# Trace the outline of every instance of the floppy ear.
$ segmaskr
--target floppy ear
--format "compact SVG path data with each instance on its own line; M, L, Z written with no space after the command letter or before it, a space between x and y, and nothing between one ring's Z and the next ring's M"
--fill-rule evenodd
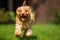
M35 22L35 16L32 12L30 15L30 19Z
M16 10L16 14L21 14L19 13L21 8L19 6Z
M31 7L29 7L30 13L32 12Z
M31 7L30 9L30 13L32 13Z

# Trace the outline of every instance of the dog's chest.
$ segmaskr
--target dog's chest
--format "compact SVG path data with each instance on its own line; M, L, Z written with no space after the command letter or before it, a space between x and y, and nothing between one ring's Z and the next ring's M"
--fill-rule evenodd
M23 27L24 30L29 28L31 25L30 24L30 20L22 23Z

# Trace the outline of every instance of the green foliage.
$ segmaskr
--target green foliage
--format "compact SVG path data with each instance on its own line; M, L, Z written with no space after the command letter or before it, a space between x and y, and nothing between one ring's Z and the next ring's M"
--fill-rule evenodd
M10 21L14 21L15 23L15 16L14 12L10 11L12 12L6 11L5 12L5 8L0 8L0 22L2 23L6 23Z
M15 18L15 13L12 11L9 12L10 18L11 20L15 22L16 16Z
M56 24L60 24L60 9L56 9L58 10L54 10L54 15L53 22Z
M9 21L9 12L3 12L5 11L4 7L3 9L0 9L0 22L5 22Z

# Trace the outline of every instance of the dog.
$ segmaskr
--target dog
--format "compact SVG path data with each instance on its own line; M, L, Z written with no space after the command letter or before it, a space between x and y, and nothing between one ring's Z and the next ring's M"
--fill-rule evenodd
M17 37L21 36L22 32L22 30L25 30L25 32L24 36L32 36L32 25L35 21L35 17L34 14L33 14L30 6L26 6L26 0L24 0L23 5L23 6L17 8L16 11L16 21L15 34L16 38Z

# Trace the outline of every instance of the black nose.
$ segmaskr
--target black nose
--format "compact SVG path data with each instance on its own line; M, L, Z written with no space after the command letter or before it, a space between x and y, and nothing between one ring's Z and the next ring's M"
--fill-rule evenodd
M21 15L24 16L24 14Z

